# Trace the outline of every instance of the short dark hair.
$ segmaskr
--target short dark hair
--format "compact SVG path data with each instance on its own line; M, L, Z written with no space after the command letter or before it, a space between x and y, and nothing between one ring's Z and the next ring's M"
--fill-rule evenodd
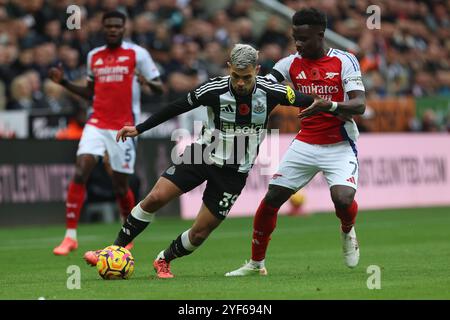
M111 11L104 13L104 14L102 18L102 22L109 18L118 18L122 19L124 24L125 24L126 20L126 15L119 11Z
M327 19L325 13L317 9L313 8L305 8L298 11L293 15L292 20L293 25L297 26L304 25L317 25L322 27L325 29L327 25Z

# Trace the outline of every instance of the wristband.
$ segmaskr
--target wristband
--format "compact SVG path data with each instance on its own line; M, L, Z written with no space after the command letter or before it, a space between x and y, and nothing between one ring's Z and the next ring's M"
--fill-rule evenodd
M338 103L334 101L331 101L332 105L329 110L330 112L334 112L337 108L338 107Z

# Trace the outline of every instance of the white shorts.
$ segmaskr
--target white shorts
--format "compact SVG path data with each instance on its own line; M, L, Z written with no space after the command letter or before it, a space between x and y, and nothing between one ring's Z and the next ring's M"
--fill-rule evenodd
M329 187L336 185L345 185L357 189L358 175L358 163L355 149L347 141L335 144L319 145L309 144L295 139L291 144L283 158L276 174L274 174L269 184L282 186L297 191L305 186L318 172L322 171L327 181Z
M87 124L84 128L78 147L77 156L84 154L90 154L98 156L105 156L105 152L107 152L112 170L117 172L129 174L134 173L134 167L136 156L136 144L134 140L135 139L127 138L125 142L116 142L116 137L118 130L101 129L91 125Z

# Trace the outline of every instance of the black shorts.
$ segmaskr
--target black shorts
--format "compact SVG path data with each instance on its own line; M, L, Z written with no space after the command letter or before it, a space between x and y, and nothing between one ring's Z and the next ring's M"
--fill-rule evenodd
M212 164L181 164L170 166L161 176L166 178L172 182L185 193L200 185L205 181L208 181L202 199L207 208L219 219L224 220L229 212L245 185L248 174L238 172L228 168L222 168Z

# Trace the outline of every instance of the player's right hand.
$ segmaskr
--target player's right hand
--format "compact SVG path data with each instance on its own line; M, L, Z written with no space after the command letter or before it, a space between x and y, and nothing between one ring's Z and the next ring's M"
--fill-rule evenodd
M135 126L124 126L123 128L119 130L116 136L116 141L119 142L119 140L125 141L127 137L131 137L131 138L135 137L139 134Z
M56 83L60 84L63 79L64 75L63 69L62 68L62 64L60 63L57 67L53 67L49 69L48 76L49 78Z

